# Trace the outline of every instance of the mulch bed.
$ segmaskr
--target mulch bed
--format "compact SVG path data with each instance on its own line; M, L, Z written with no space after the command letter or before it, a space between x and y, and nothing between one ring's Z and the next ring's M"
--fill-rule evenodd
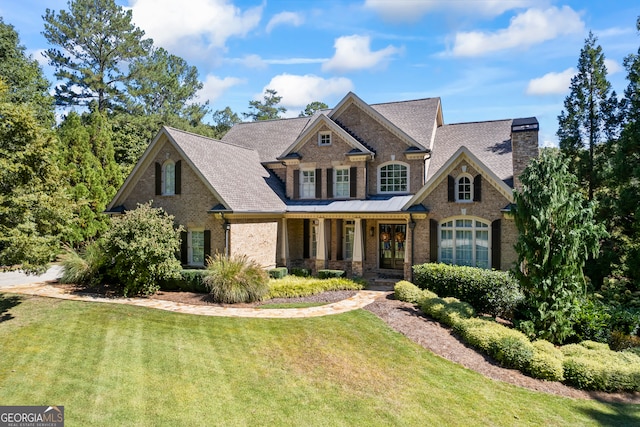
M376 315L392 328L423 347L442 357L479 373L489 378L538 391L578 399L592 399L612 403L627 403L640 404L640 393L610 393L578 390L558 382L552 382L531 378L516 370L501 367L497 362L469 347L455 335L451 329L428 317L413 304L395 300L392 292L386 292L373 303L364 308ZM258 303L228 305L213 302L205 295L198 293L161 291L148 298L198 305L245 307L256 307L263 304L311 302L316 303L330 303L339 301L355 295L356 291L331 291L307 297L297 298L283 298L273 299ZM70 285L58 285L71 291L110 294L109 289L83 289Z

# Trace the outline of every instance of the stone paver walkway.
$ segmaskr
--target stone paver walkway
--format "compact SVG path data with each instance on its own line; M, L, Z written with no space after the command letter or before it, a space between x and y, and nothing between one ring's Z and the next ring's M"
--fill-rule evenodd
M269 318L296 318L317 317L342 313L362 308L374 301L385 294L379 291L365 290L360 291L352 297L338 302L315 307L280 309L243 308L195 305L145 298L109 298L97 295L68 293L63 289L44 283L30 283L32 284L8 286L0 289L0 292L29 295L79 301L119 304L125 304L158 309L179 313L209 316L234 317Z

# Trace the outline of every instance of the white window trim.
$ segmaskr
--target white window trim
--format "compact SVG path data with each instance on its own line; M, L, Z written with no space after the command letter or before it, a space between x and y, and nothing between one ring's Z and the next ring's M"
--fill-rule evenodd
M203 262L194 262L193 259L192 233L196 232L197 233L202 233L204 240L204 236L205 228L195 228L193 229L189 229L187 233L188 235L187 239L188 245L188 258L187 256L188 265L193 266L204 266L206 261L204 251L205 243L203 239L203 249L202 247L203 255Z
M378 166L377 171L377 189L379 194L403 194L410 193L410 165L406 163L399 161L391 161L382 164ZM386 167L392 165L400 165L406 167L406 180L407 178L406 190L400 191L382 191L381 174L382 168Z
M470 174L466 173L462 173L456 177L455 182L455 199L457 203L472 203L474 200L474 178ZM468 200L460 198L459 184L461 179L464 178L469 179L470 185L470 197Z
M350 167L335 167L333 175L333 188L334 198L350 198L351 194L351 184ZM338 177L338 171L346 171L346 195L339 195L337 190L338 188L337 175Z
M167 160L162 164L161 183L161 190L162 195L170 196L175 195L175 185L176 185L175 181L176 177L175 166L175 162L171 160ZM173 188L168 190L167 187L167 167L173 165Z
M299 189L300 199L315 199L316 193L317 177L315 168L306 168L304 169L300 169ZM304 189L305 188L304 175L305 172L309 172L313 174L313 184L310 195L305 194Z
M472 220L473 224L471 228L465 228L465 230L471 230L473 239L472 266L476 266L477 262L476 257L476 231L479 230L487 231L487 248L488 252L487 269L491 269L492 263L492 241L491 222L479 217L461 216L454 217L451 217L441 220L438 225L438 262L442 262L442 225L448 222L453 222L454 226L450 228L453 232L452 234L453 242L453 260L456 260L455 232L457 229L455 225L456 220ZM476 226L476 221L487 225L487 227L480 228Z
M321 131L319 132L318 133L318 146L330 146L332 143L332 135L330 131ZM324 136L328 136L328 144L327 142L323 142L323 137L326 137Z

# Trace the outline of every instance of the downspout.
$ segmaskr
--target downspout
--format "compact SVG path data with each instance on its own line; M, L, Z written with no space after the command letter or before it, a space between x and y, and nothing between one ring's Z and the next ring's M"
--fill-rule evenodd
M411 241L411 256L410 277L410 281L413 282L413 275L414 253L414 231L416 224L412 217L412 215L410 212L410 221L408 225L409 225Z

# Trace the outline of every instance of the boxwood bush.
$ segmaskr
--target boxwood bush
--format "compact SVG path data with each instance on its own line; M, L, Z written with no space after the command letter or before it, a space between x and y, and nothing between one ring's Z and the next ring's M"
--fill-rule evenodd
M470 304L480 313L511 318L511 314L518 303L522 300L523 296L515 279L507 272L435 263L428 263L413 266L415 284L420 288L430 290L441 296L457 298Z
M325 269L321 270L319 269L317 274L319 279L334 278L338 278L345 277L345 271L343 270L336 270Z
M160 282L160 289L167 291L179 291L203 293L207 293L208 291L203 281L204 277L209 273L204 269L184 269L180 271L180 277L176 279L164 280Z
M288 271L287 267L279 267L268 270L269 277L272 278L277 279L282 278L288 275Z
M434 298L438 296L430 291L426 290L422 290L412 283L407 281L400 281L395 284L394 289L394 297L398 300L420 305L424 299Z

